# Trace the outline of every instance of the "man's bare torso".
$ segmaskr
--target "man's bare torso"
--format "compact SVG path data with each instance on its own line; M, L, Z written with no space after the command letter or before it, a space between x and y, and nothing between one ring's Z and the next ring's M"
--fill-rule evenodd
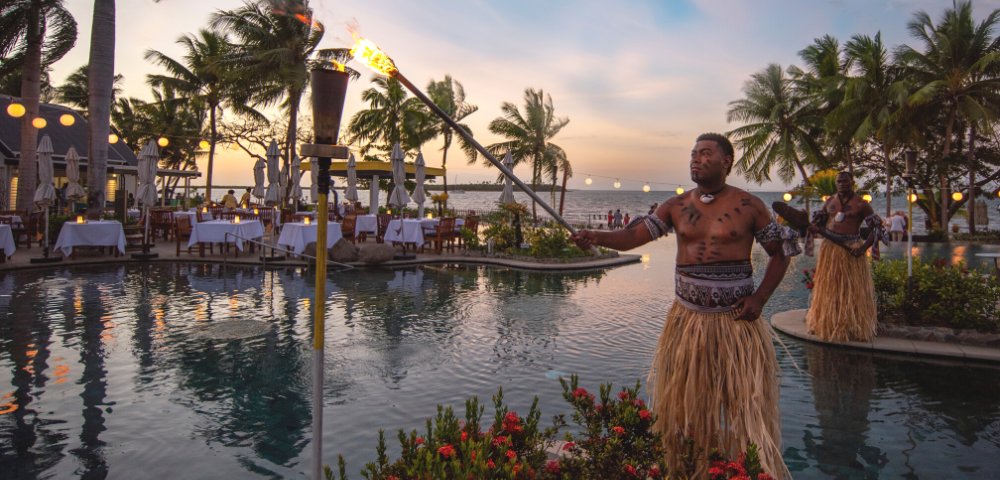
M694 190L673 198L662 204L656 211L657 216L675 229L678 241L677 264L683 265L741 261L750 259L755 232L770 223L771 219L763 202L749 193L729 185L725 190L715 195L715 200L707 204L700 200L702 192Z
M854 194L842 204L841 199L841 194L838 193L828 199L823 208L829 214L829 218L825 226L830 231L843 235L858 235L861 227L865 218L873 213L872 206L858 195ZM844 219L840 222L836 222L836 217L839 212L844 212Z

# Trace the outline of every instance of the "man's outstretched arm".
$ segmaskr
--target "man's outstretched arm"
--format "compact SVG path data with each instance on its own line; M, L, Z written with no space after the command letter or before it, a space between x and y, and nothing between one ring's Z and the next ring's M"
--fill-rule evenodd
M640 224L631 228L614 231L608 231L580 230L576 236L570 237L580 249L587 250L593 245L622 251L634 249L655 239L646 226ZM655 211L653 216L657 217L666 228L670 226L667 203L666 202ZM661 233L666 234L665 230Z

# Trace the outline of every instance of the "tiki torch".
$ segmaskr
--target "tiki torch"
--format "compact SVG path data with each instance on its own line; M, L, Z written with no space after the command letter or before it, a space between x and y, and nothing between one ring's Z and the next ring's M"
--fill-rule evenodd
M391 76L401 83L454 130L471 144L488 160L510 179L573 235L578 233L569 223L511 171L492 155L455 121L406 78L399 71L389 57L370 40L356 37L356 41L351 53L354 58L378 73ZM591 251L594 255L598 255L599 251L596 246L591 246Z
M340 124L349 76L342 68L337 70L313 69L311 73L314 143L303 145L300 152L303 156L312 157L318 164L317 184L318 206L316 245L316 264L314 314L314 334L312 446L312 480L322 480L322 421L323 399L325 292L326 279L328 206L327 199L330 188L330 167L332 158L348 158L349 152L348 147L337 145Z

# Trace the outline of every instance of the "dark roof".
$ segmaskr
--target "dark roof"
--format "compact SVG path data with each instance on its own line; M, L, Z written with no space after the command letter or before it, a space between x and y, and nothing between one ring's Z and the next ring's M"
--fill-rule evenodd
M50 137L54 150L53 159L62 160L71 146L75 148L81 160L81 165L88 161L87 120L70 108L59 105L40 103L40 116L47 121L46 127L39 130L38 141L46 135ZM19 158L21 145L21 122L23 118L13 118L5 111L9 104L19 100L15 97L0 94L0 154L9 159ZM108 165L118 164L137 165L137 155L122 141L109 145ZM63 114L74 115L75 121L72 126L63 126L59 120Z

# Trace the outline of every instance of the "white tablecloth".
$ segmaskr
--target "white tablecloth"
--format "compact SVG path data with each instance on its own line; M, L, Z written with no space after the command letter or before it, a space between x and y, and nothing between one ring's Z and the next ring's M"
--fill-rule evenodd
M244 238L253 239L263 238L264 230L260 221L256 220L250 220L248 221L242 221L238 224L227 221L212 221L193 224L193 228L188 245L190 247L196 246L199 242L214 243L235 242L237 247L242 251L243 249L243 241L235 238L231 235L226 239L226 233L232 233Z
M74 247L79 246L116 246L124 255L125 237L121 223L117 221L101 221L91 220L83 224L75 223L75 220L65 222L54 247L57 250L61 249L66 257L71 255Z
M377 226L377 215L359 215L356 222L355 233L357 234L361 232L367 232L371 233L376 232Z
M141 211L137 209L128 209L126 212L126 216L130 216L137 220L141 217Z
M0 225L0 248L2 248L5 256L10 257L16 250L14 239L12 233L12 229L10 225Z
M17 225L21 223L21 217L17 215L3 215L2 218L8 218L12 219L12 224L16 226Z
M299 253L303 252L308 243L316 242L318 226L313 223L306 225L302 223L287 223L282 226L281 234L277 243L289 247L293 251ZM332 247L338 240L342 238L341 227L339 223L328 222L327 227L327 248Z
M174 212L175 221L178 216L185 216L189 217L191 224L197 223L198 221L196 215L199 215L203 221L211 221L212 219L211 213L206 212L202 213L198 212Z
M411 219L404 220L402 229L400 231L400 220L392 220L389 224L384 237L383 238L386 243L393 242L416 243L418 246L424 244L424 239L422 229L421 220Z
M424 229L428 230L432 230L436 229L440 222L440 218L436 218L432 219L425 219L421 220L421 224ZM464 224L464 219L456 219L455 225L457 232Z

